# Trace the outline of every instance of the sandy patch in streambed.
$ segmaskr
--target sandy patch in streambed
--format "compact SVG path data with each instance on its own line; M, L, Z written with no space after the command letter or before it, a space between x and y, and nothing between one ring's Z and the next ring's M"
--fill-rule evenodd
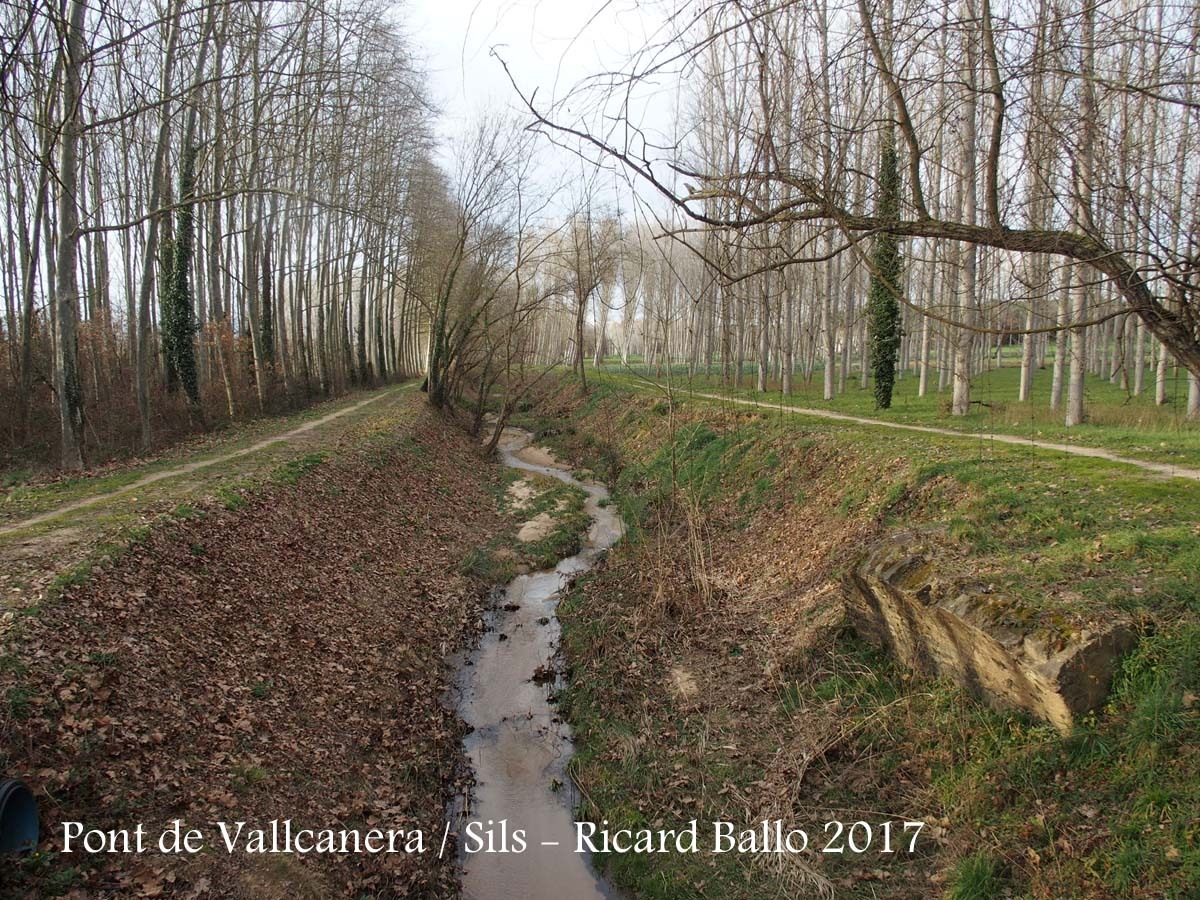
M517 534L517 539L522 542L529 543L539 540L549 535L555 528L555 520L549 512L543 512L523 524Z
M557 461L546 448L529 446L518 451L515 455L524 462L534 465L565 470L567 466Z
M558 500L554 510L540 513L522 525L517 535L517 539L522 542L529 543L537 541L549 535L555 530L557 523L554 513L562 511L566 506L566 498Z
M509 485L506 492L512 509L519 512L528 508L539 492L537 485L530 478L522 478Z

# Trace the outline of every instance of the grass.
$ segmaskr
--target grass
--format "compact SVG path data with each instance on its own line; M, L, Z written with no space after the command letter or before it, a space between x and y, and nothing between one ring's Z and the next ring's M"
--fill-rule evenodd
M173 461L162 460L157 462L107 475L67 478L43 484L31 484L24 480L15 479L8 485L0 509L0 521L11 521L31 516L73 501L98 494L110 493L119 490L149 474L168 468L177 463Z
M819 443L853 462L853 477L846 478L837 513L845 517L868 511L886 521L904 523L911 512L908 500L928 484L946 482L966 487L967 491L923 500L923 515L943 527L956 544L973 557L1009 607L1049 625L1067 613L1098 616L1116 612L1123 615L1200 613L1200 528L1200 490L1188 482L1143 475L1094 458L1042 454L1012 445L959 445L945 438L745 410L739 407L692 417L688 411L715 406L704 401L686 400L678 408L679 424L673 445L661 445L652 459L624 467L615 481L621 512L634 524L669 492L673 478L682 490L703 504L733 490L748 522L753 515L803 495L805 485L780 476L782 447L792 468ZM626 388L616 379L607 385L608 395ZM586 443L574 438L575 452L586 452ZM572 443L565 429L559 442Z
M268 780L270 774L264 767L253 765L235 765L231 771L230 776L231 786L235 792L243 793Z
M553 568L560 560L578 552L591 522L590 516L585 509L586 493L581 489L555 478L507 469L492 491L498 506L522 523L545 513L553 519L553 528L544 536L534 541L525 542L517 539L517 527L497 536L485 546L468 553L459 567L462 573L493 584L505 584L515 576L520 568L538 570ZM535 487L535 493L517 509L507 488L523 477L528 478Z
M59 862L63 854L52 852L33 852L17 857L12 864L35 886L40 896L54 897L63 896L76 891L84 879L84 871L82 867L74 866L61 867Z
M584 815L626 826L717 815L724 809L718 792L751 794L780 745L807 740L789 736L795 724L831 715L843 737L815 792L801 795L798 817L822 809L905 809L947 825L944 840L914 864L939 875L940 890L856 883L837 896L1062 897L1200 897L1200 700L1200 487L1097 461L770 414L687 399L665 410L661 400L632 393L624 380L601 375L586 404L560 406L539 426L546 441L574 458L598 447L634 539L579 585L560 605L564 647L574 672L564 699L578 749L571 768L584 790ZM663 688L665 659L700 651L684 626L655 632L649 588L631 589L631 579L660 565L651 532L681 495L730 513L709 540L730 544L757 540L765 523L797 506L825 504L824 521L941 528L948 561L991 589L996 617L1027 630L1068 631L1082 622L1126 618L1142 631L1140 643L1123 661L1106 704L1064 734L1023 714L992 709L949 682L911 679L875 648L844 632L820 663L798 663L743 727L722 695L706 698L699 712ZM633 897L695 896L729 897L785 895L776 875L741 866L732 854L717 863L672 855L653 860L631 857L606 859L615 882ZM670 808L704 784L698 807ZM720 648L720 656L741 660L743 640ZM754 730L768 734L761 758L754 758ZM719 752L723 740L737 744L740 757ZM631 672L659 672L631 687ZM835 862L828 875L858 877Z
M329 458L329 454L325 452L315 452L298 456L276 468L271 475L271 479L277 483L291 485L298 483L303 476L319 466Z
M25 687L14 687L7 692L6 699L6 704L8 716L15 720L22 721L30 717L32 694Z
M247 479L237 479L228 484L220 485L215 492L216 499L229 511L234 511L248 505L250 501L250 496L254 490L254 483Z
M568 660L581 662L585 668L574 676L560 696L563 711L571 723L576 742L576 753L569 763L569 773L582 788L585 799L578 816L594 821L605 819L615 828L671 827L674 823L659 815L643 799L662 790L666 774L677 772L672 746L685 746L694 735L676 732L674 743L638 742L639 728L634 714L626 707L614 715L614 696L632 702L625 684L624 667L631 660L627 650L600 655L588 649L615 637L586 613L584 592L575 589L560 602L558 616L563 625L564 648ZM669 854L664 863L638 854L603 854L595 861L613 883L637 896L653 898L699 898L696 883L706 883L705 896L734 896L737 874L711 870L708 857L700 861L688 855ZM726 772L706 768L704 776L717 783ZM613 747L635 748L615 753Z
M487 583L496 584L504 584L515 576L515 564L510 559L495 552L501 545L499 541L487 546L473 549L464 558L460 565L460 573Z
M965 858L956 866L951 880L950 893L951 900L989 900L999 895L1004 883L996 861L988 851L978 851Z
M784 398L777 379L769 379L765 394L753 389L755 374L748 369L741 388L726 387L718 374L697 373L689 379L686 366L671 367L676 388L758 400L767 405L783 403L908 424L937 426L975 434L992 432L1052 442L1102 448L1136 459L1190 466L1200 465L1200 423L1185 420L1187 377L1172 377L1168 383L1168 403L1161 407L1154 404L1153 384L1138 397L1103 379L1088 375L1085 381L1086 423L1072 428L1063 426L1063 411L1049 409L1051 374L1049 368L1036 371L1029 400L1018 403L1019 365L1010 363L1003 368L988 370L976 376L972 384L973 410L964 418L949 415L949 393L936 391L936 381L924 398L918 396L919 380L910 373L897 382L891 409L877 410L871 390L861 388L856 377L848 380L846 392L829 401L824 400L820 369L807 384L798 376L794 381L792 396ZM647 378L662 382L666 373L638 364L625 367L611 362L604 367L602 377L615 377L628 387L643 384Z

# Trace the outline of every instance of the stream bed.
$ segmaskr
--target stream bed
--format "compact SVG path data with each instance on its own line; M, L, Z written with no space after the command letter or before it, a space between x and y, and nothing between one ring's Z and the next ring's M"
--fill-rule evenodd
M603 504L609 493L603 485L579 481L539 450L529 449L530 433L506 428L498 450L503 462L510 467L559 479L588 493L585 509L593 520L581 550L550 569L517 576L505 587L478 648L463 660L456 678L459 714L472 729L462 743L474 774L475 788L457 813L464 897L476 900L612 898L614 893L594 870L587 853L576 853L574 813L578 795L566 770L572 751L570 731L549 698L561 687L554 660L561 632L555 611L563 593L575 577L589 569L625 532L617 512ZM517 832L523 832L524 850L515 853ZM490 846L507 852L465 852L480 847L484 851Z

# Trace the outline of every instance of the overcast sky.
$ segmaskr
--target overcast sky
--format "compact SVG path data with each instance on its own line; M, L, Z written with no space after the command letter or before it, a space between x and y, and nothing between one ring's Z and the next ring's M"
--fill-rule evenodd
M514 96L499 62L491 56L492 47L502 54L522 87L538 87L540 96L563 96L579 79L608 67L621 66L635 50L646 44L646 29L654 26L653 17L629 0L607 3L602 0L408 0L412 35L427 56L434 94L443 102L450 120L463 121L473 112L492 103L510 104Z
M632 56L646 45L663 22L665 7L643 0L414 0L407 0L405 19L417 50L424 55L431 78L431 94L445 112L440 127L443 155L449 152L455 139L483 109L524 110L493 51L503 56L519 86L527 93L536 89L539 108L565 96L585 77L625 67ZM677 101L674 87L658 87L649 101L644 96L632 115L653 130L669 134ZM562 153L545 150L547 169L578 168L578 162Z

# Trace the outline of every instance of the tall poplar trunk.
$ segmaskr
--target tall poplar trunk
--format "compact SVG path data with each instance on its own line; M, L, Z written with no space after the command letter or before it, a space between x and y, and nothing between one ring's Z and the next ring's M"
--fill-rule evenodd
M1075 216L1077 226L1086 230L1091 226L1096 119L1097 115L1094 81L1095 7L1093 0L1083 0L1082 14L1081 125L1079 148L1075 158L1075 191L1076 195ZM1071 347L1065 425L1069 427L1081 424L1084 420L1084 381L1086 370L1086 333L1087 289L1086 276L1081 265L1076 267L1071 303Z
M139 414L141 445L144 452L150 448L152 441L149 380L151 357L151 300L154 288L154 272L161 214L158 209L164 192L166 173L166 160L170 127L170 105L166 100L170 93L183 0L174 0L169 18L167 44L160 83L160 95L164 100L161 111L152 167L148 204L151 214L148 219L137 311L137 339L135 343L136 392Z
M82 71L84 52L84 21L86 10L85 0L71 0L69 18L66 25L62 104L63 122L59 137L60 160L58 174L58 243L56 256L55 311L55 385L58 396L61 428L61 463L64 469L78 470L84 467L83 442L83 397L78 365L78 295L77 268L79 236L78 203L79 146L82 129Z
M971 356L974 340L975 311L977 307L977 266L978 248L973 244L967 244L960 249L963 273L963 292L959 304L960 326L954 340L952 415L965 417L970 411ZM975 34L968 33L966 37L967 91L962 128L963 164L961 176L963 180L962 217L969 224L975 224L977 215L977 122L977 106L976 81L978 62L978 52ZM976 16L973 0L966 0L966 28L971 28Z

